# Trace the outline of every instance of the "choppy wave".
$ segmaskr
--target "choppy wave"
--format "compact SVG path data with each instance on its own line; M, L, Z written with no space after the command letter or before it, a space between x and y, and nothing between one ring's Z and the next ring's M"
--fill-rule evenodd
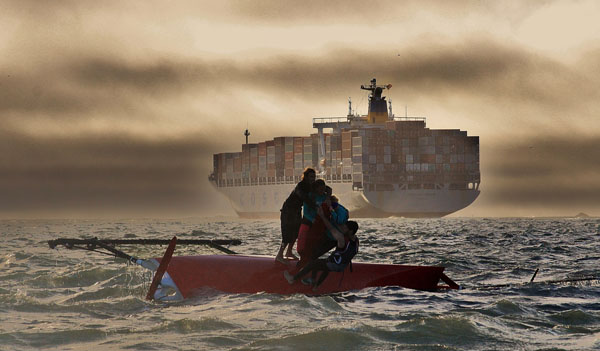
M147 271L116 258L75 250L49 250L46 241L57 237L158 238L167 239L174 235L186 238L207 239L233 238L242 240L242 246L230 247L239 253L275 255L280 239L278 221L188 219L184 220L99 220L0 221L3 244L0 250L0 350L88 350L197 350L201 349L264 350L537 350L583 350L600 349L600 282L596 279L576 281L578 277L598 277L600 272L600 219L475 219L467 218L421 219L360 219L361 250L358 261L409 264L444 265L448 275L462 286L463 290L437 293L408 290L395 287L373 288L326 296L255 294L228 294L209 290L193 299L172 303L147 302L144 298L151 276ZM123 247L130 254L140 257L159 257L165 248ZM181 247L177 254L209 254L209 249ZM526 284L539 267L534 284Z

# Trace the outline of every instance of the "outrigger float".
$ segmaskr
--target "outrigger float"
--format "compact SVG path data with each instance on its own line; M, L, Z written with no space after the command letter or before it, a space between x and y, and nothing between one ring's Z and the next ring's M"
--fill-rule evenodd
M275 261L273 257L240 255L221 245L238 245L242 243L238 240L178 240L175 236L170 240L112 240L86 239L59 239L47 241L51 249L59 245L72 249L84 249L122 258L156 272L146 298L164 301L181 300L196 296L208 289L212 289L227 293L257 293L262 292L280 294L289 294L300 293L309 295L320 294L329 294L372 287L397 286L417 290L434 291L450 289L459 289L458 285L444 274L444 267L436 266L416 266L391 264L353 263L352 268L340 273L332 272L315 293L310 286L303 285L299 282L290 285L282 275L285 270L295 273L295 260L288 265ZM140 259L129 255L115 248L116 244L136 244L169 245L163 258ZM219 255L173 256L176 244L197 245L206 245L227 253Z

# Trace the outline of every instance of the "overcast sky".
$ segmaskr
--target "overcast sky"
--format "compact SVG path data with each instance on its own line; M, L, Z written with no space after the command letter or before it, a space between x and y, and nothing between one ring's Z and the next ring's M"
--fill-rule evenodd
M392 99L396 113L427 117L428 128L458 128L480 137L481 195L473 204L453 216L538 216L587 214L600 215L600 23L600 1L265 1L2 1L0 10L0 218L99 216L183 216L234 215L227 201L208 184L213 153L240 151L245 127L250 128L252 143L284 135L312 134L312 117L346 115L349 96L358 112L367 113L367 97L358 87L376 76L378 82L394 84L386 95Z

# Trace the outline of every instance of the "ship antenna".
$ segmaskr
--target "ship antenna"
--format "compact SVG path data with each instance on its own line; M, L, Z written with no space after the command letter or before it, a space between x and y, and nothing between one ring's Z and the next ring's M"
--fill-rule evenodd
M351 97L349 97L348 100L349 107L348 112L348 117L351 117L352 115L352 106Z
M246 138L246 144L248 144L248 138L250 135L250 133L247 127L244 133L244 134Z

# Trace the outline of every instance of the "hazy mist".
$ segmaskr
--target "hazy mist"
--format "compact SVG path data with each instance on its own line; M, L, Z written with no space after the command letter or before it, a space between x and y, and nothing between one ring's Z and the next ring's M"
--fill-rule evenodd
M594 1L533 1L512 5L491 1L330 2L228 1L217 3L182 0L169 5L155 1L89 3L74 1L37 2L25 1L0 4L0 74L0 218L94 216L180 216L233 215L226 199L213 190L207 179L212 167L212 153L240 151L244 129L250 128L252 143L285 135L307 135L313 132L311 117L346 115L349 96L358 112L366 113L367 96L358 87L374 77L394 87L387 93L397 115L426 116L428 128L458 128L480 137L481 197L455 216L538 216L587 214L600 215L600 37L600 4Z

